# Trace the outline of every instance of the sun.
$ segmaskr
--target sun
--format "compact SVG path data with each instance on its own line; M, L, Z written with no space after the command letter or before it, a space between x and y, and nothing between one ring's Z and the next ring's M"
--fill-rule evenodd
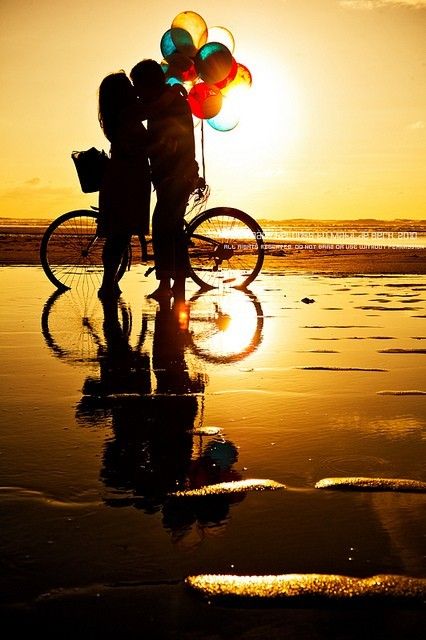
M222 108L218 118L225 126L223 130L213 131L210 126L205 127L207 139L206 144L208 159L212 159L213 172L218 184L229 184L230 179L235 187L240 186L244 191L249 186L252 191L256 185L252 182L247 184L248 176L259 176L271 172L275 175L285 176L287 169L287 163L300 149L300 143L304 135L304 107L296 81L287 70L265 57L253 55L246 61L252 76L252 86L243 85L230 88L223 97Z

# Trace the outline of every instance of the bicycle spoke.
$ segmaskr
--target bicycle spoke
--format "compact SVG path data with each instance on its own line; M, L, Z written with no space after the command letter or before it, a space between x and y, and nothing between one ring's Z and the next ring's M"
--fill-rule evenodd
M56 220L47 230L41 246L41 259L43 267L47 275L57 287L64 287L68 288L98 286L103 273L102 254L104 239L97 237L97 217L91 211L77 211L65 214Z
M258 233L260 227L246 214L237 210L218 208L204 213L193 225L190 230L191 240L189 247L189 256L194 280L199 284L215 287L222 286L244 286L253 279L259 271L263 260L263 251Z

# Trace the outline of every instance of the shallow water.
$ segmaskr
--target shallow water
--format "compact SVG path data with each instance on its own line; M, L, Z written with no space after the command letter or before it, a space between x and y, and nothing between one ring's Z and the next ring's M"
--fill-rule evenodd
M13 267L0 270L3 303L0 312L1 379L0 500L3 515L0 547L3 555L2 590L8 603L33 602L38 596L64 588L83 593L93 585L181 583L186 576L201 573L263 574L304 573L333 573L362 577L377 574L425 575L425 495L405 493L346 493L315 490L315 483L327 476L364 476L426 480L425 449L425 318L426 276L345 277L261 275L253 285L251 295L236 291L199 295L191 288L189 308L177 315L144 298L154 285L138 268L125 275L120 305L103 308L90 285L56 297L39 267ZM184 489L251 478L270 479L286 485L286 490L219 495L173 501L168 494ZM311 298L316 302L304 305L302 298Z

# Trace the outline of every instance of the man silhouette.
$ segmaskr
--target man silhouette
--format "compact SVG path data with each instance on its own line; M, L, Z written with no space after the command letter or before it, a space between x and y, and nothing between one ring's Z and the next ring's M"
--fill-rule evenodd
M134 67L130 74L138 95L148 112L148 152L151 168L151 178L158 198L152 217L152 232L156 277L160 286L150 295L158 300L173 296L177 299L185 299L185 279L188 274L188 255L183 220L189 196L196 186L198 178L198 165L195 159L195 147L192 115L185 96L185 89L180 90L167 86L164 73L160 65L155 60L143 60Z

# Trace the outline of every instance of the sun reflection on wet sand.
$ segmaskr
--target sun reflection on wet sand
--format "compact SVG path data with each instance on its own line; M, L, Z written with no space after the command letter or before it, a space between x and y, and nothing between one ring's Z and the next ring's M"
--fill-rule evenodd
M3 466L0 502L6 513L1 545L6 557L5 583L10 602L34 601L40 594L58 589L79 589L98 582L180 580L189 575L300 576L387 576L390 597L399 597L392 576L420 578L424 575L422 538L424 496L420 493L361 491L318 491L314 485L323 478L368 479L373 488L391 480L397 489L406 478L420 488L426 481L424 462L424 356L413 352L423 334L413 305L397 301L415 288L414 277L344 278L319 277L261 274L249 293L226 290L201 294L190 284L187 305L177 313L143 297L153 286L137 267L123 278L123 295L116 307L103 308L94 290L72 291L56 296L38 268L2 270L4 304L0 311L0 348L3 380L1 449ZM366 307L375 299L396 299L390 306L410 308L398 311L359 309L357 294L364 294ZM250 490L266 479L283 491ZM392 354L379 352L379 340L392 340ZM303 297L315 300L313 304L301 304Z

